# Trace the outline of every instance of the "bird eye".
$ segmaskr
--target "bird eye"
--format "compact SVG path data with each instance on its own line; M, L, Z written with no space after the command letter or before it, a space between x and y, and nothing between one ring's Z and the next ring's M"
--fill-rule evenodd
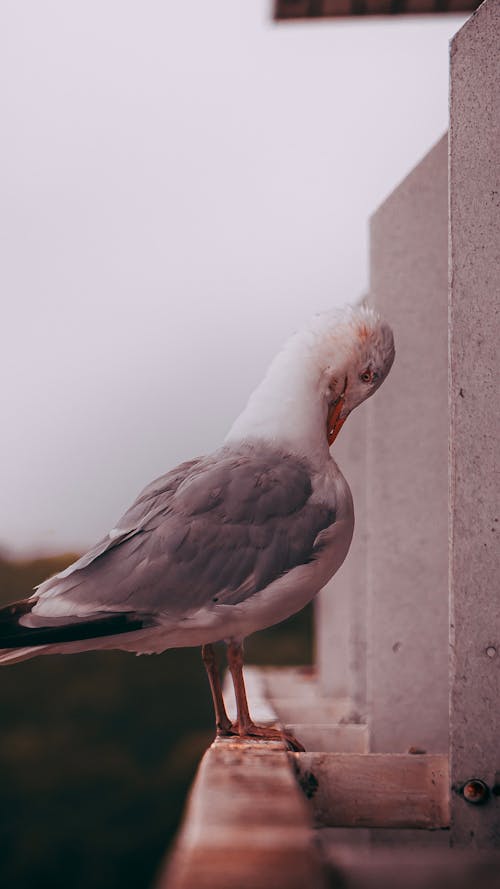
M366 383L371 383L374 377L373 372L369 369L366 370L360 374L360 380Z

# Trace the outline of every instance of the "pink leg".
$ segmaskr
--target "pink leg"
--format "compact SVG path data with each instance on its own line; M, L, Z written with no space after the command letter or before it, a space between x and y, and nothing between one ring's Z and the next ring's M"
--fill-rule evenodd
M257 725L252 721L249 711L243 675L243 645L233 640L227 644L227 656L234 687L237 710L237 729L240 736L246 738L258 738L283 741L293 750L300 752L304 751L303 747L291 733L278 730L268 726ZM235 724L232 729L236 730Z
M234 734L233 726L226 712L222 692L218 668L214 648L212 644L207 644L202 646L202 657L207 674L213 699L216 721L216 732L218 736L224 736Z

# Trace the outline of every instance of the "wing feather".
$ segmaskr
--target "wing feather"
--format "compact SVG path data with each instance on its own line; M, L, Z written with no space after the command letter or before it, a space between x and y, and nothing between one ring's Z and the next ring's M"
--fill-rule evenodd
M312 500L311 470L306 461L274 449L261 447L236 449L226 447L211 457L187 463L147 487L116 527L123 536L111 538L106 546L100 544L60 576L42 584L32 614L37 620L46 615L131 611L142 616L162 614L177 618L215 602L235 604L244 600L293 568L314 558L316 537L336 520L334 508ZM23 625L29 625L30 615L21 618Z

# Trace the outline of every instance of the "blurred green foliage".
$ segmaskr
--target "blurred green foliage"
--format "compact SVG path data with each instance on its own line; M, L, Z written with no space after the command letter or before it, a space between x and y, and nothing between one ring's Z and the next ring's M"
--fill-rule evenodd
M198 649L169 650L160 656L139 657L119 652L43 657L0 669L0 885L24 889L47 886L53 889L106 889L151 886L179 823L187 791L202 754L213 738L213 713L207 682ZM282 624L251 637L246 644L246 662L274 664L311 663L311 609L307 609ZM28 595L35 584L68 564L76 556L68 555L16 563L0 557L0 605Z

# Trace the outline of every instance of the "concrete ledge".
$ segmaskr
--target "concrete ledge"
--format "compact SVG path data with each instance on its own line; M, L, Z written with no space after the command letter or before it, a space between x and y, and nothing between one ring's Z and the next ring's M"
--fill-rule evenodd
M250 741L233 738L217 739L204 756L191 791L182 826L167 867L157 886L162 889L323 889L335 855L336 842L320 843L320 835L330 828L349 828L355 827L363 845L368 841L366 827L384 827L389 835L391 828L415 828L435 830L448 825L448 758L438 755L368 754L368 726L337 722L339 713L349 709L349 701L335 701L335 714L330 714L313 675L290 670L248 668L244 671L252 715L261 723L278 723L290 706L297 715L314 716L316 724L290 723L290 727L311 751L292 755L281 742ZM226 684L228 711L234 716L231 688ZM329 748L351 751L327 753ZM313 821L324 831L313 831ZM311 752L322 745L323 752Z
M439 829L449 827L449 781L447 757L443 755L385 754L301 753L289 755L294 762L299 782L313 805L316 826L322 827L365 827Z
M369 737L367 725L350 724L314 723L309 724L286 722L284 727L293 734L302 744L308 752L340 753L340 752L364 754L369 752Z
M369 749L369 734L367 725L351 722L354 707L350 699L333 699L324 697L320 691L316 672L309 668L286 667L282 668L246 666L245 671L245 681L252 714L256 722L263 724L280 724L295 735L308 751L366 753ZM234 694L230 678L226 677L224 685L224 695L230 717L236 719Z
M158 883L158 889L290 889L323 889L324 883L322 868L314 844L309 809L296 781L284 746L278 742L253 742L218 738L204 756L191 792L182 828L166 871Z

